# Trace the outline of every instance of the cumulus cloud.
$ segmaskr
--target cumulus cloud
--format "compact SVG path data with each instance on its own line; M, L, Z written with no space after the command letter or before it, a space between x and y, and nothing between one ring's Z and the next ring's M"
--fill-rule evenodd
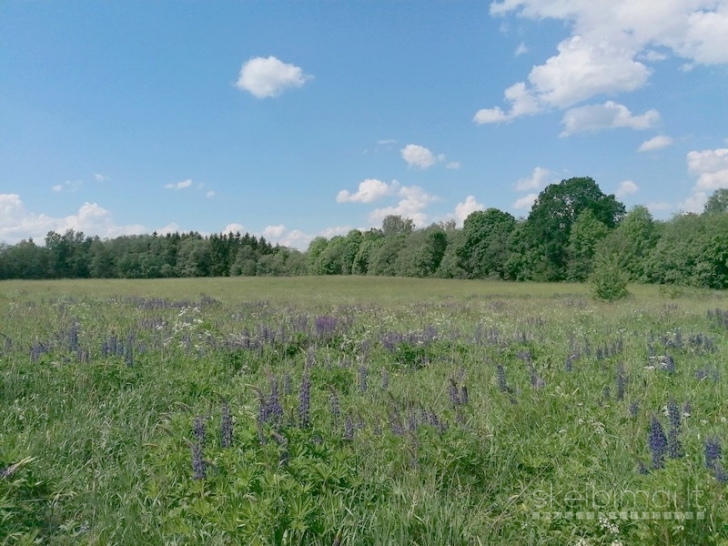
M703 211L708 199L707 193L701 191L699 192L695 192L690 196L678 205L678 209L684 212L699 213Z
M615 194L617 198L621 198L627 195L633 194L637 192L639 188L636 183L630 180L623 180L620 184Z
M379 224L386 216L393 215L398 215L403 217L412 219L417 226L421 226L425 225L428 217L424 210L430 203L439 200L436 196L430 195L421 188L413 185L400 188L398 194L401 198L396 206L385 207L376 209L370 213L369 218L372 223Z
M279 238L286 230L285 225L281 224L282 225L271 226L267 226L263 231L263 235L267 238Z
M709 194L716 190L728 188L728 148L720 148L711 150L691 151L687 155L688 172L697 179L691 195L678 205L679 209L688 212L701 212L708 199Z
M359 183L358 191L354 193L344 190L339 191L335 200L340 203L349 202L353 202L370 203L384 196L394 194L399 188L399 183L395 180L388 184L377 179L367 179Z
M491 3L491 14L498 16L513 13L526 18L561 20L569 25L572 34L557 45L557 53L542 64L533 67L524 82L520 82L505 90L506 112L498 106L481 110L474 117L475 123L497 123L555 108L564 109L601 94L613 94L633 91L644 86L652 72L642 61L655 61L669 54L686 59L688 64L716 64L728 62L728 49L724 38L728 35L728 4L723 0L676 0L658 3L645 0L615 0L608 2L585 0L502 0Z
M301 87L313 77L305 74L301 68L294 65L285 63L273 56L267 58L259 57L252 58L242 65L236 86L240 89L249 92L257 98L268 98L277 96L285 90L291 88Z
M524 54L528 52L528 48L525 44L524 42L521 42L514 52L514 56L519 56Z
M164 188L172 190L179 190L188 188L192 186L192 179L187 179L176 183L171 183L165 184Z
M633 115L627 107L609 100L602 105L589 105L568 110L561 121L564 128L560 136L564 137L580 132L596 132L603 129L618 128L628 128L636 130L643 130L654 126L660 119L659 113L655 110L649 110L641 115Z
M95 173L97 174L94 174L94 180L98 182L107 182L111 179L109 177L99 173Z
M434 165L438 162L446 160L444 154L435 155L428 149L422 146L413 144L409 144L400 151L402 157L408 165L410 167L421 169L426 169Z
M529 211L532 207L538 197L537 193L529 193L529 194L515 201L513 205L514 209L525 209Z
M247 233L243 225L239 223L230 223L222 230L222 234L234 234L238 233L242 234Z
M209 190L211 191L207 191L205 195L206 198L211 198L215 196L216 194L217 193L213 190Z
M516 191L523 191L535 189L545 186L548 178L551 174L549 170L541 167L536 167L530 177L519 179L516 184Z
M485 209L484 205L478 202L473 195L468 195L465 200L465 201L456 205L454 214L457 226L461 227L469 215L476 211L484 210Z
M460 162L458 161L451 161L446 164L446 168L448 169L455 170L459 169L461 166Z
M658 135L642 143L638 149L638 152L655 151L672 145L673 141L671 137L664 135Z
M119 225L114 222L112 214L107 210L95 203L84 203L76 214L58 218L41 213L36 213L28 211L18 194L0 194L0 241L14 243L22 239L32 238L42 240L49 231L54 231L62 233L70 229L92 236L97 235L103 238L132 234L140 234L146 231L145 227L137 224L129 225Z
M175 222L172 222L154 231L156 231L159 235L165 235L175 233L180 233L181 231L179 224Z
M698 177L696 185L696 190L711 191L724 188L728 188L728 148L720 148L714 150L692 151L687 154L688 169L690 173Z

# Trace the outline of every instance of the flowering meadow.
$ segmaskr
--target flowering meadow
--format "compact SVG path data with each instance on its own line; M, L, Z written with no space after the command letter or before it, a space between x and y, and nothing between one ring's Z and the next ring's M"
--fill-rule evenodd
M141 281L0 282L0 542L4 544L407 545L728 545L728 298L721 292L696 290L661 292L655 287L631 287L632 298L612 304L591 301L587 287L576 284L509 284L500 282L342 277L282 279L242 278Z

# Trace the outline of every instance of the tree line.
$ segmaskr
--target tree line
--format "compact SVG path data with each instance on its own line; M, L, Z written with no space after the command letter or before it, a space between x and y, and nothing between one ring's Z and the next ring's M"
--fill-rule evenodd
M709 199L702 214L679 214L666 221L655 220L645 206L637 206L629 211L614 196L604 194L592 178L571 178L546 187L538 196L527 218L519 219L496 208L471 213L459 229L452 220L416 229L412 220L394 215L385 218L380 229L352 230L345 236L316 237L305 252L267 242L264 238L245 233L204 235L196 233L126 236L103 240L70 230L63 234L49 232L42 247L29 240L0 247L0 279L109 278L147 278L224 276L377 275L525 281L586 281L595 270L618 272L632 282L681 285L722 289L728 287L728 189L717 190Z

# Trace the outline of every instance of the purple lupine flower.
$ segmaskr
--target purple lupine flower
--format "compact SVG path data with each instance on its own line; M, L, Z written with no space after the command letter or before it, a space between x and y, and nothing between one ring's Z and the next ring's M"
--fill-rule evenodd
M565 361L565 371L569 373L573 371L573 365L574 355L568 355Z
M650 428L649 441L649 445L652 455L652 467L655 469L659 469L664 467L664 459L668 443L664 430L659 420L656 415L653 414Z
M347 415L345 422L344 432L343 439L349 442L353 441L355 432L353 422L351 416Z
M193 479L198 480L205 479L206 475L206 465L204 459L203 461L202 446L196 443L191 446L192 456Z
M267 410L267 414L274 422L279 423L283 416L284 412L280 402L278 387L278 380L272 375L270 379L271 388L271 392L267 402L268 409Z
M299 408L298 410L300 428L307 428L310 423L310 407L311 383L309 374L306 371L303 375L299 397Z
M458 406L460 403L459 395L459 391L457 385L453 379L450 379L448 390L450 401L453 406Z
M671 373L675 373L676 369L673 357L670 355L666 355L660 358L659 369L666 372Z
M728 474L725 470L720 462L716 462L714 468L714 475L717 480L721 483L728 483Z
M407 418L407 425L408 431L412 433L416 432L418 424L417 415L415 411L409 410Z
M382 369L381 378L381 387L384 391L388 390L389 384L389 376L388 371L384 368Z
M714 437L710 437L705 440L704 448L705 460L705 464L708 469L714 469L721 458L722 454L722 449L718 439Z
M624 367L621 363L618 368L616 381L617 385L617 400L621 402L624 398L626 391L626 377Z
M331 412L334 419L334 424L338 423L338 419L340 415L340 410L339 399L336 390L331 386L330 404L331 402Z
M79 329L77 324L73 324L70 329L68 333L68 342L69 348L72 352L77 350L79 345L78 341L78 337Z
M639 403L638 401L634 401L630 403L629 409L629 413L630 417L637 417L637 416L639 412Z
M678 405L674 399L669 399L667 406L667 412L671 428L677 431L680 429L681 421L681 414L680 409Z
M193 427L193 436L196 440L198 444L201 448L205 446L205 424L203 416L198 416L194 418Z
M231 447L233 439L233 421L229 405L226 401L222 403L221 420L221 447L226 448Z
M367 379L368 371L366 367L362 364L359 368L359 388L362 393L367 391Z
M336 328L337 322L336 317L329 316L323 315L325 316L320 316L315 319L315 328L318 336L322 338L330 338L334 333Z

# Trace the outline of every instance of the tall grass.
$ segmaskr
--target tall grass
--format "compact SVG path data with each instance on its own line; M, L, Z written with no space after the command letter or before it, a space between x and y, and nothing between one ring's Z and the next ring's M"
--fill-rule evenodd
M725 463L728 417L725 401L728 307L722 293L694 292L669 298L652 288L630 287L633 298L618 304L593 303L582 285L517 285L481 282L341 277L337 278L15 282L0 285L0 540L9 544L562 544L724 544L728 540ZM665 430L666 452L655 455L655 425Z

